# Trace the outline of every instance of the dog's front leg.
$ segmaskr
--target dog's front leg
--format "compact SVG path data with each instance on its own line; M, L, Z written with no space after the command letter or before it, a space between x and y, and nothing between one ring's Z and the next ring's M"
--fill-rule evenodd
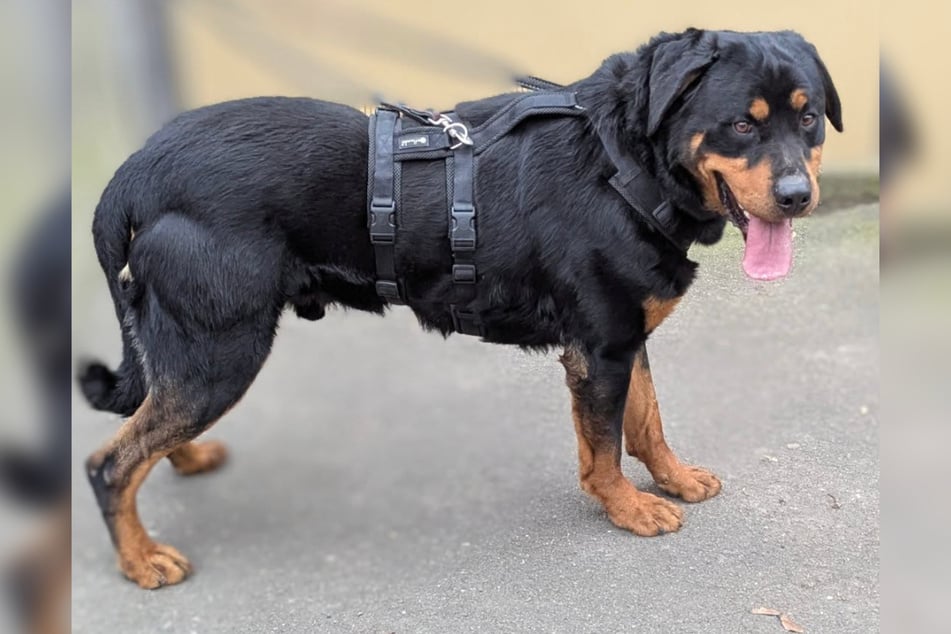
M678 530L682 522L682 510L669 501L638 490L622 473L620 467L623 416L629 378L634 354L605 354L568 346L560 360L566 368L566 381L571 392L573 417L578 441L580 482L582 489L600 501L614 524L642 536L650 536Z
M623 426L627 452L643 462L660 488L669 494L677 496L689 502L698 502L714 496L720 491L721 485L717 477L703 468L682 464L668 446L665 440L645 343L641 345L636 355L631 372L625 409Z

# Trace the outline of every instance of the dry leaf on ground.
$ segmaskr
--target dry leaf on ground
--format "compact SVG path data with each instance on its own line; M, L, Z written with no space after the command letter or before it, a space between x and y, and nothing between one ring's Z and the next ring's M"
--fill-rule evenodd
M781 612L777 610L770 608L763 607L759 608L756 608L750 611L756 615L777 616L781 616Z
M804 634L805 630L792 620L790 616L775 609L766 607L753 608L750 613L757 615L772 616L779 617L780 625L788 632L792 632L798 634Z
M786 614L782 614L779 616L781 624L786 631L801 634L805 632L803 628L797 624Z

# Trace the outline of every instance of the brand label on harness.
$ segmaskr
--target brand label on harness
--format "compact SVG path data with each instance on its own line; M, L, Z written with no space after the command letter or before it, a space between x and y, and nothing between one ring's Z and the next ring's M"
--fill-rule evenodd
M400 149L420 147L429 147L429 140L428 136L422 135L424 136L409 137L400 140L399 145Z

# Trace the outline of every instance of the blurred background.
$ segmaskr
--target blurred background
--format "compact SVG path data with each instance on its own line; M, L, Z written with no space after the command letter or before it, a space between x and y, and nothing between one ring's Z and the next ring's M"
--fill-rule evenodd
M63 632L68 624L69 555L70 343L70 27L69 3L65 0L11 0L0 3L0 193L0 305L0 398L4 406L0 418L0 631Z
M951 6L884 2L882 6L882 51L883 85L880 129L882 179L881 370L882 415L881 442L882 588L887 600L883 606L882 631L935 631L947 629L951 619L939 605L951 590L948 548L944 532L935 527L949 525L951 512L943 502L942 483L951 478L951 466L944 452L951 442L951 399L947 398L951 377L948 361L951 356L951 208L946 190L951 162L951 125L941 105L951 97L947 78L951 64L946 47L951 38Z
M897 623L931 632L943 618L929 610L949 587L939 564L946 554L931 532L916 540L903 540L904 518L931 511L935 522L912 522L941 528L949 518L929 499L948 475L942 442L921 442L922 437L946 440L949 337L946 332L951 286L947 265L951 232L951 214L943 188L951 164L946 83L951 7L938 4L805 1L770 5L737 1L671 3L606 1L588 4L486 0L480 3L388 2L381 0L80 0L5 0L0 6L0 80L4 89L0 189L4 193L0 250L6 280L16 278L30 254L64 246L38 246L40 237L71 230L74 355L118 359L119 342L111 304L94 255L89 230L94 204L113 171L153 131L180 110L228 99L263 94L306 95L367 108L379 97L436 108L510 89L512 76L527 72L562 83L587 75L609 54L636 47L660 30L675 31L689 26L743 30L796 29L817 46L837 84L844 106L846 134L830 133L824 156L824 209L878 201L881 185L883 240L882 309L884 418L891 423L882 428L883 508L897 518L892 535L896 550L882 559L900 581L894 592L904 599L890 613ZM0 395L6 407L0 422L0 443L54 456L62 450L48 440L50 428L69 438L57 409L46 406L71 390L61 371L58 389L31 368L52 346L38 344L15 307L28 300L12 299L0 319ZM36 520L47 521L46 512L14 502L11 495L0 533L14 558L36 532ZM89 427L95 416L84 412L82 433L89 438L76 455L107 439L112 426ZM72 225L56 220L72 171ZM78 502L93 508L80 471L74 467Z

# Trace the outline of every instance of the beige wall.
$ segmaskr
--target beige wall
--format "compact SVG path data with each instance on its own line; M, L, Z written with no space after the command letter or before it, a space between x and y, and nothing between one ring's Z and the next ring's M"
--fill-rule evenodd
M721 0L717 2L629 1L616 0L559 2L500 0L473 2L366 0L278 1L240 0L238 11L221 10L212 3L178 3L174 24L189 106L256 94L309 95L363 106L373 92L421 106L443 107L506 89L508 70L530 72L562 83L587 75L610 53L634 48L660 30L674 31L690 26L744 30L795 29L815 44L827 63L842 97L846 134L831 133L824 156L827 170L875 170L878 162L878 4L853 0L800 0L796 2L768 3Z
M951 58L947 52L951 40L951 3L928 3L927 9L920 7L911 8L904 4L890 3L883 10L883 56L895 78L895 82L909 112L916 139L916 154L911 164L907 165L895 185L892 201L896 209L926 213L937 213L948 223L947 191L949 170L951 166L951 125L946 104L951 100L951 86L947 79L951 70Z

